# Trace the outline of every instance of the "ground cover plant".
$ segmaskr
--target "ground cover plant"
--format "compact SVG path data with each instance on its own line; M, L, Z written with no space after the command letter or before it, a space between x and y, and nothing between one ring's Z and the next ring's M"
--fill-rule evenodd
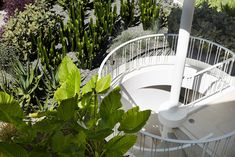
M133 145L136 141L137 136L134 134L144 126L150 115L150 110L140 111L137 106L127 111L122 110L120 88L118 87L109 92L111 80L110 75L100 79L95 76L84 86L80 88L81 79L79 70L73 63L69 57L65 57L60 66L59 71L60 89L59 87L53 96L58 103L58 107L45 112L41 112L33 113L28 115L24 113L19 104L13 97L4 92L0 92L0 120L6 123L5 128L9 130L8 134L0 132L0 152L6 156L18 156L22 157L35 156L59 156L110 157L122 157ZM99 95L105 95L105 97L99 102ZM113 135L115 126L118 133Z

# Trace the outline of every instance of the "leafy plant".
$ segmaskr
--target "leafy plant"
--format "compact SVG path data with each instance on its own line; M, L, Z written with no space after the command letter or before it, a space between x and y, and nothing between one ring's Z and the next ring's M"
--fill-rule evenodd
M38 100L36 93L35 95L35 91L38 87L39 81L41 80L42 74L39 74L37 70L38 70L37 64L35 65L29 64L29 62L28 61L26 67L23 66L21 62L17 61L15 67L15 79L16 77L14 88L15 86L15 94L19 99L20 104L23 109L24 110L28 112L26 113L32 112L34 107L36 107L37 98Z
M25 10L22 12L17 12L14 16L10 17L10 18L6 24L3 29L4 29L3 36L2 34L3 40L7 45L11 45L17 48L21 60L26 60L31 57L31 61L37 57L36 51L37 49L35 45L36 45L37 40L32 39L35 36L39 36L40 32L45 36L48 34L50 27L52 30L56 30L52 28L56 28L57 24L60 20L60 16L59 18L54 12L50 11L46 4L42 3L37 3L33 4L30 4L25 6Z
M62 62L59 69L60 88L55 93L54 98L58 101L59 105L58 108L49 111L30 114L30 119L24 115L17 101L7 94L0 91L0 120L13 125L17 131L17 135L13 135L10 141L0 139L0 151L7 156L13 155L17 153L23 157L32 156L58 156L105 157L120 157L131 148L136 141L137 136L134 134L141 129L149 118L150 114L150 110L140 111L138 107L133 108L125 112L122 108L121 100L120 88L118 87L108 93L111 80L110 75L100 79L95 76L84 86L80 89L80 73L78 69L68 57L65 57ZM103 99L99 100L99 95L105 95Z

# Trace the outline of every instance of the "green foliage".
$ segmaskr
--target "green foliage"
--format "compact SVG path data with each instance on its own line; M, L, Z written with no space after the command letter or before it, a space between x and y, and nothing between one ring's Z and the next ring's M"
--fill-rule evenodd
M18 50L20 58L21 59L26 61L28 57L32 57L35 58L36 54L36 49L35 44L37 43L34 43L33 36L39 36L41 30L45 37L48 32L49 32L49 28L54 28L59 18L56 14L49 10L49 9L46 5L46 4L41 3L39 4L32 4L26 5L25 10L22 12L17 12L14 16L10 17L10 18L4 27L3 40L9 45L15 46Z
M9 95L3 92L0 92L0 117L1 121L3 121L9 123L18 124L20 119L23 118L23 113L19 106L17 101L15 100Z
M13 71L12 76L13 74L12 82L9 82L8 79L4 78L3 82L0 83L1 87L2 90L7 92L16 97L19 101L21 106L25 112L29 113L39 109L40 106L39 101L41 98L39 87L39 82L41 81L42 75L38 70L38 63L34 64L27 62L26 65L22 64L20 61L16 61L14 65Z
M231 16L235 17L235 1L233 0L197 0L196 3L197 6L200 7L204 5L205 5L205 3L209 5L209 7L218 11L218 12L222 12L220 11L224 12L230 16Z
M120 13L121 19L123 20L126 27L130 26L134 24L134 19L135 21L134 17L135 5L135 1L133 0L121 0L121 6L120 10L121 8Z
M194 17L192 27L191 34L194 36L202 37L221 44L222 45L232 50L233 51L235 50L235 46L234 44L235 40L234 38L235 34L235 30L232 28L235 28L235 22L233 17L229 16L228 15L217 11L206 4L205 3L202 7L198 8L195 9ZM168 22L169 24L168 29L170 33L178 33L179 29L180 19L181 13L181 9L177 8L174 8L168 18Z
M29 62L28 61L26 67L23 66L21 62L17 61L14 70L15 68L15 83L13 88L16 88L13 90L15 95L17 96L22 107L25 111L32 112L29 110L31 110L35 107L36 107L37 98L38 99L36 94L35 91L38 87L39 81L41 80L42 74L38 73L37 64L35 65L29 64Z
M85 16L86 10L85 3L78 1L74 0L69 3L68 13L69 11L69 20L67 24L61 23L60 31L60 42L62 45L62 49L63 53L72 52L70 51L76 52L78 60L78 66L82 68L87 68L91 69L94 65L94 60L104 55L101 52L103 47L107 46L106 43L108 42L109 38L114 32L114 26L117 19L117 12L115 5L112 9L111 1L107 2L108 3L103 3L99 0L93 2L94 4L94 13L96 17L96 22L93 21L93 18L90 18L90 22L89 22L87 27L85 27Z
M156 23L159 16L160 6L157 5L156 0L141 0L139 4L140 9L141 13L141 21L143 25L143 29L145 30L149 29L153 29L153 26L156 26Z
M107 94L110 84L110 76L98 80L96 75L92 77L92 78L85 86L74 89L74 93L66 97L59 98L59 108L48 111L35 113L28 116L24 116L17 102L12 97L5 93L0 92L0 112L5 112L0 114L0 121L12 122L18 133L11 138L11 141L2 141L0 144L0 149L4 155L12 156L17 151L22 157L33 156L75 156L92 157L96 156L103 157L111 156L116 157L121 157L133 146L136 141L137 136L134 134L142 128L150 115L150 111L139 111L138 107L132 109L126 112L122 109L120 89L119 86ZM77 82L77 88L80 84L80 77L73 77L73 75L80 76L80 72L68 57L65 57L62 62L59 69L59 75L61 86L62 87L70 81ZM114 130L112 129L119 126L120 134L113 135ZM99 92L105 95L99 104L98 97L100 96ZM66 96L66 92L70 93L69 89L63 91ZM7 110L2 111L1 108L5 108L7 107ZM131 118L137 120L132 123ZM59 88L56 93L60 92L61 88ZM65 77L66 73L68 75L67 80ZM14 113L9 109L14 109ZM26 117L31 117L30 119Z

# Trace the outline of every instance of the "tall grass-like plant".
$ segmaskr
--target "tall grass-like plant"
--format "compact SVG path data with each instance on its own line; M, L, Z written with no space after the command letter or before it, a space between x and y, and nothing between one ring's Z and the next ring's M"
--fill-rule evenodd
M68 57L65 57L60 65L59 72L60 86L55 93L54 97L58 102L58 108L50 110L46 112L39 112L26 116L20 108L19 103L6 93L0 92L0 120L6 123L12 124L16 129L17 135L13 135L9 140L0 139L0 152L7 156L15 156L15 154L25 157L32 156L52 156L56 157L65 156L94 157L121 157L133 146L136 141L137 136L134 134L137 132L144 126L150 115L150 110L140 111L138 107L135 107L127 111L122 110L120 88L118 87L109 92L111 80L110 76L99 79L95 75L84 87L80 87L81 82L80 73L78 69ZM101 101L98 101L100 95L105 95Z

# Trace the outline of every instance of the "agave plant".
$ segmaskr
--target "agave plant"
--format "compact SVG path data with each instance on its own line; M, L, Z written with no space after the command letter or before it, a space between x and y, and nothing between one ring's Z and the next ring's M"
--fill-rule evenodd
M37 102L35 100L33 103L32 99L37 99L35 94L35 90L37 89L40 79L41 81L42 74L38 74L37 71L38 63L37 61L36 65L33 65L28 62L27 63L26 68L24 67L20 61L16 61L16 63L14 67L15 75L15 83L13 88L15 88L14 91L14 92L17 96L19 99L20 104L22 108L25 108L31 110L30 106Z

